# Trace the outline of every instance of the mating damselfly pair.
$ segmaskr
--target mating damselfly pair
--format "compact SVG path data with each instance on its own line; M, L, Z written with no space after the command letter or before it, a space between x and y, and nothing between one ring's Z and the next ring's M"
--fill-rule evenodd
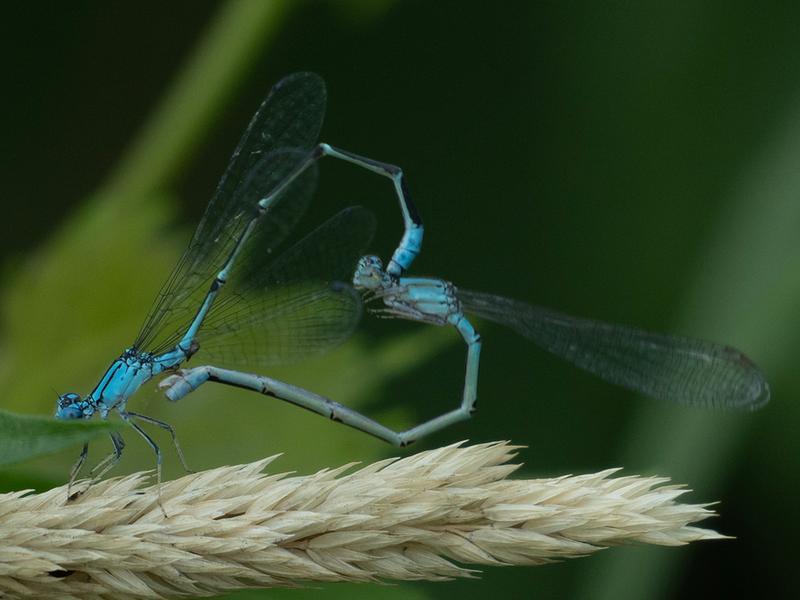
M73 393L60 394L55 415L61 419L89 419L98 413L103 420L115 413L143 437L156 454L159 481L161 476L162 451L140 424L147 423L168 430L185 467L173 428L165 422L128 410L127 402L147 380L166 373L160 385L169 399L175 402L208 381L250 389L295 404L400 446L471 416L475 409L481 341L467 314L506 325L544 349L612 383L655 397L705 407L754 409L769 401L769 387L758 369L742 352L719 344L682 337L663 335L571 316L499 296L463 290L440 278L405 276L422 245L423 226L399 168L317 142L325 111L326 93L323 79L311 73L298 73L285 78L272 89L246 129L187 248L160 291L135 341L112 363L93 390L84 396ZM366 305L379 316L454 327L467 345L465 382L460 404L454 409L406 431L397 432L343 405L308 390L264 376L209 365L180 369L194 354L229 367L257 362L265 365L307 357L341 344L354 330ZM376 223L366 207L346 207L294 244L279 250L306 211L315 188L318 160L329 155L391 179L406 229L386 267L378 257L366 254ZM113 452L91 471L98 479L119 461L125 444L120 433L111 432ZM88 454L85 444L69 478L72 484Z

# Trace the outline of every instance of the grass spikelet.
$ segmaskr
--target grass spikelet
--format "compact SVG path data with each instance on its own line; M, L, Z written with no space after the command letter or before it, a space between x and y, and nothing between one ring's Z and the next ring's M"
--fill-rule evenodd
M673 545L725 537L692 524L714 514L706 506L676 502L686 490L657 477L617 476L615 468L586 475L539 479L510 479L516 447L503 442L472 445L457 444L423 452L401 459L380 461L357 470L351 465L302 476L263 473L276 456L244 465L223 467L189 475L162 485L161 493L166 519L158 505L156 492L143 473L101 481L75 500L67 502L65 486L37 494L16 492L0 495L0 597L46 597L96 599L146 599L208 596L243 588L302 585L309 582L431 580L474 576L477 565L536 565L589 554L609 546L634 543Z

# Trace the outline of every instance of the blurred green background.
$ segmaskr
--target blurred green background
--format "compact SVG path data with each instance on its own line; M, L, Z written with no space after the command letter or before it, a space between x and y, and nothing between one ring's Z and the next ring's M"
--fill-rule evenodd
M155 293L179 254L247 121L268 88L289 71L314 70L329 83L329 110L322 140L404 168L428 234L414 271L590 317L723 341L741 347L763 367L773 387L773 402L763 411L749 415L710 413L664 405L614 388L544 354L509 332L486 326L477 418L422 441L414 450L468 438L474 441L506 439L529 446L521 455L528 477L624 466L627 473L658 473L690 485L694 501L721 500L719 518L709 524L738 539L683 548L622 547L585 559L539 568L486 569L479 581L393 586L326 586L325 598L482 598L494 593L514 598L662 598L750 594L788 596L795 574L799 451L796 357L800 345L800 53L799 7L791 2L758 9L746 2L537 3L337 2L30 3L4 6L2 25L2 282L0 290L0 408L35 414L51 414L55 390L85 392L136 332ZM341 349L312 362L269 371L273 375L319 392L402 427L457 405L465 350L453 331L366 318L357 336ZM150 386L133 401L137 409L175 424L194 469L287 453L274 468L301 471L398 454L378 441L291 407L227 389L207 389L171 406ZM388 182L332 161L322 165L321 190L311 216L321 218L348 204L366 204L378 214L380 227L375 250L386 256L400 236L401 222ZM77 449L0 471L1 489L44 488L64 482ZM130 435L121 473L152 467L152 453ZM318 590L236 593L239 599L324 597ZM181 474L174 453L167 452L167 477ZM95 460L108 450L101 440L93 445Z

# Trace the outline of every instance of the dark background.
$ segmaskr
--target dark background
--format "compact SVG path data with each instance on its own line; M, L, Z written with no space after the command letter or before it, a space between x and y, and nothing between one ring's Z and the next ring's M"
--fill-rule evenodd
M661 598L758 593L788 596L793 587L798 483L797 376L800 243L800 72L797 4L778 2L757 10L749 3L713 1L674 3L510 3L418 2L280 3L260 44L236 68L217 107L168 174L142 189L112 185L131 145L224 11L236 11L239 3L33 3L3 7L2 43L2 188L0 378L5 384L4 408L40 414L52 411L52 388L84 390L126 344L195 222L248 118L267 89L285 73L316 70L328 83L329 105L323 141L404 167L428 235L414 271L580 315L729 342L759 362L772 384L773 402L759 414L729 415L661 405L606 384L542 353L509 332L486 326L477 418L424 440L415 450L467 438L473 441L508 439L523 445L524 474L542 476L623 466L627 473L658 473L691 486L693 502L720 500L720 517L708 525L738 539L676 548L621 547L590 558L539 568L487 569L478 581L385 588L329 586L326 596L481 598L491 593L536 598ZM278 371L282 377L343 401L368 395L358 408L405 426L454 406L460 393L464 351L453 332L427 333L415 324L367 321L352 346L330 360ZM286 452L279 469L308 469L396 454L393 450L288 407L268 406L243 394L220 410L219 394L165 409L154 391L147 410L177 426L196 469ZM316 215L358 202L375 210L381 224L375 250L387 256L400 234L400 217L388 183L350 167L325 163ZM72 455L40 460L0 474L4 487L57 485L65 479ZM159 225L148 234L167 241L163 260L138 259L135 231L153 212ZM90 254L142 295L133 296L59 248ZM368 357L419 336L398 362L377 370ZM134 440L118 473L151 466L149 452ZM104 208L117 202L129 216L98 225ZM337 360L346 362L365 389L336 377ZM69 316L53 327L48 307ZM305 592L274 593L298 599Z

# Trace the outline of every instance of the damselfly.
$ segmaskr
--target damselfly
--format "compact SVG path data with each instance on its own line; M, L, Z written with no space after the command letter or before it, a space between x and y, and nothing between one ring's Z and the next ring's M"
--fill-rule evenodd
M325 83L312 73L299 73L283 79L271 91L245 131L185 253L165 283L133 344L117 357L89 395L61 394L55 415L61 419L107 418L115 412L143 438L156 453L158 481L161 477L161 450L139 423L149 423L169 431L185 468L185 461L171 425L127 409L127 401L149 378L170 373L160 384L169 400L176 401L208 381L249 389L295 404L401 446L470 416L475 410L481 339L465 314L470 313L508 326L546 350L610 382L656 397L693 405L728 408L756 408L769 400L769 387L757 367L742 352L716 343L659 334L575 317L498 296L462 290L442 279L404 276L422 247L423 224L408 193L402 169L316 142L325 112ZM267 377L210 365L180 369L197 352L225 363L269 364L306 357L338 345L352 333L361 315L363 300L383 303L371 311L381 316L455 327L467 345L465 385L459 407L405 431L397 432L353 410L307 390ZM373 214L359 206L345 209L280 254L276 252L305 212L316 184L316 161L328 155L392 179L406 230L386 267L376 255L362 256L374 233ZM124 446L120 433L111 433L113 452L91 471L99 479L120 460ZM85 444L69 478L72 484L88 454Z

